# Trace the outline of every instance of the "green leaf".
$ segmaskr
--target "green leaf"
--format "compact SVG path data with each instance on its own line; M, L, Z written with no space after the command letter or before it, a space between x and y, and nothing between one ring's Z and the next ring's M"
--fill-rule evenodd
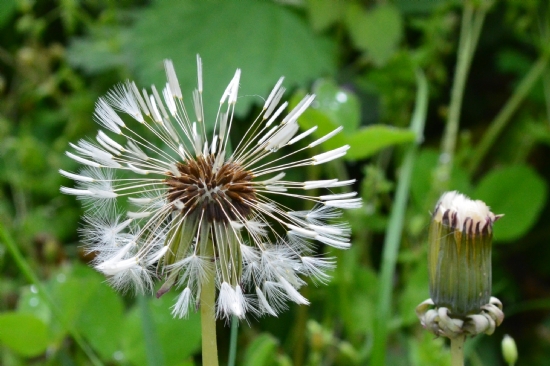
M333 24L340 20L344 13L346 2L341 0L340 1L328 0L307 0L307 9L312 28L316 31L320 32L331 26Z
M116 352L120 350L121 345L120 338L120 331L123 321L124 306L121 299L109 286L102 275L83 265L76 265L64 269L53 276L48 285L53 298L64 318L65 323L75 326L97 352L105 359L114 359ZM36 293L31 285L31 290L23 292L18 304L18 312L31 314L40 318L44 323L49 325L52 337L59 341L67 334L67 329L63 329L59 323L52 314L49 308Z
M245 366L266 365L273 365L276 357L276 351L278 344L277 340L271 334L263 333L258 336L254 339L249 346L246 351L244 364Z
M130 64L130 61L122 51L122 37L123 33L118 28L104 27L98 29L95 33L90 36L83 38L76 38L72 40L67 52L67 59L72 66L81 68L90 74L96 74L120 66Z
M404 129L383 125L372 125L374 126L365 127L359 130L347 140L350 146L346 159L350 160L363 159L369 157L383 149L391 146L414 141L416 137L414 132L413 132L408 129Z
M92 300L97 288L105 280L96 277L92 278L84 278L75 276L68 272L58 274L50 283L51 293L59 308L60 312L63 316L65 324L73 324L77 322L87 303Z
M416 0L412 1L408 0L393 0L395 5L401 12L406 13L428 13L433 12L439 7L446 3L450 3L450 0Z
M331 121L335 128L342 125L344 134L353 135L360 124L360 106L358 97L354 93L339 86L333 80L323 79L316 82L312 91L316 96L315 101L311 108L320 112L327 116Z
M385 64L394 53L402 37L403 29L403 21L401 15L397 9L392 5L385 4L377 6L367 12L359 5L355 3L349 5L346 14L346 23L352 40L356 47L366 52L376 65L381 66Z
M4 0L0 1L0 26L3 26L9 19L16 9L17 4L16 0Z
M318 126L312 136L316 138L320 138L331 132L340 126L344 127L343 131L330 139L322 143L323 149L327 151L345 145L347 140L346 134L351 136L356 130L360 121L360 113L359 100L355 94L338 86L333 80L326 79L317 81L312 89L312 93L316 94L316 98L312 106L305 111L299 119L299 124L302 130L307 130L313 127ZM289 104L289 109L291 109L299 103L305 95L305 91L301 90L295 93L292 97Z
M42 320L31 314L9 312L0 314L0 342L4 344L16 352L24 356L30 357L37 356L45 351L49 343L47 326Z
M108 284L100 274L94 273L92 277L98 286L93 286L95 290L89 301L84 304L76 325L83 336L87 338L93 348L105 359L113 359L116 352L120 350L121 346L119 334L123 323L123 316L124 308L122 300Z
M174 306L175 298L179 293L172 291L162 296L161 299L151 298L149 304L157 337L161 346L166 365L181 365L188 358L200 349L201 337L200 315L197 313L191 313L188 319L177 319L172 316L170 307ZM141 311L136 305L128 314L125 318L121 333L124 358L136 365L143 365L147 364L147 357L145 353L145 347Z
M218 109L221 96L237 68L242 68L239 102L236 107L238 114L243 115L254 103L261 104L281 75L286 76L286 87L306 83L320 74L331 74L335 72L335 44L327 38L315 35L303 19L287 8L270 1L243 0L239 1L196 1L167 0L154 2L152 6L142 11L128 37L127 50L136 67L137 74L143 83L156 83L162 85L166 84L162 63L163 58L172 58L186 99L190 100L191 92L197 85L195 61L196 53L201 55L203 62L204 91L203 96L206 121L212 123Z
M483 177L476 189L473 198L482 200L489 205L495 214L504 214L505 216L494 225L494 241L510 242L521 237L535 224L547 199L547 186L543 178L538 175L531 167L524 165L515 165L492 171Z
M40 296L38 296L36 287L33 285L21 288L21 290L17 305L17 311L23 313L27 313L32 314L36 316L42 320L47 323L51 317L51 313L48 309L47 303L42 302Z

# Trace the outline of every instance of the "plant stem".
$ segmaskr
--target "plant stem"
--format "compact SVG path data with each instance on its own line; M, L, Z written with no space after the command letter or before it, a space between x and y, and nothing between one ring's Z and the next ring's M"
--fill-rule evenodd
M546 111L547 115L546 117L548 122L550 122L550 70L547 69L544 73L543 77L542 78L544 91L544 95L546 107Z
M428 101L428 85L423 72L417 71L417 93L415 109L411 121L410 129L417 135L416 142L409 146L400 170L396 193L389 221L385 235L382 263L379 286L379 293L377 307L377 314L375 322L373 352L371 365L385 365L385 358L387 338L387 326L390 320L393 283L393 279L404 221L412 172L418 146L422 140Z
M462 18L461 29L457 55L457 61L451 93L448 118L442 142L442 152L439 166L438 166L435 177L436 181L434 187L438 196L443 191L447 190L450 180L459 125L464 92L467 78L473 57L481 31L487 10L489 9L491 3L486 4L476 11L474 11L474 6L470 1L466 1Z
M529 71L521 81L514 93L506 103L499 113L491 123L488 129L472 155L472 159L469 169L471 173L475 173L481 162L504 128L527 95L542 75L548 64L550 56L548 53L543 53L533 65Z
M52 297L47 291L45 286L39 280L37 275L32 271L31 266L27 263L10 234L4 228L0 222L0 238L12 256L17 266L30 283L31 283L37 288L39 297L48 305L50 310L57 319L73 338L78 345L85 353L93 365L98 366L104 365L101 361L95 354L89 345L85 341L72 324L69 324L59 310Z
M215 285L215 272L213 268L210 268L207 272L206 277L203 282L201 288L200 300L201 316L202 344L202 362L203 366L218 366L218 357L216 335L215 301L216 288Z
M452 366L463 366L464 364L464 347L465 337L466 336L462 335L451 339L451 358Z
M238 331L239 321L237 317L233 315L232 320L231 326L230 341L230 348L228 362L228 366L233 366L235 365L237 346L237 341Z

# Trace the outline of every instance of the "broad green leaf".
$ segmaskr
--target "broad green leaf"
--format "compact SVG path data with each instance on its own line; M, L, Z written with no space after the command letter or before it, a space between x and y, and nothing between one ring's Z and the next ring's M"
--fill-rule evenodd
M75 265L64 269L52 277L47 285L64 319L65 324L73 326L84 336L93 348L105 359L113 359L116 352L120 350L121 345L120 338L120 329L122 325L124 308L121 298L107 284L104 277L87 266L81 265ZM18 312L32 314L38 317L46 324L50 325L50 334L59 342L68 333L53 315L48 305L43 302L36 291L24 291L18 304Z
M302 130L307 130L317 125L317 128L311 136L313 136L310 141L311 142L315 139L322 137L339 127L336 123L335 124L325 112L309 107L302 115L299 119L299 124ZM346 138L341 132L321 144L324 150L326 151L340 147L346 144ZM301 99L292 99L297 102Z
M319 75L335 73L335 44L326 38L314 34L305 21L289 9L270 1L243 0L237 1L219 1L165 0L155 2L140 13L129 35L126 50L133 61L140 80L146 84L155 83L160 86L166 83L162 62L166 58L172 59L186 100L191 100L191 93L197 84L195 61L197 53L202 57L203 65L205 121L211 124L216 116L222 94L238 67L242 70L237 113L243 115L254 103L261 104L281 75L286 77L285 87L306 83Z
M333 80L323 79L316 82L312 91L316 96L315 102L310 108L318 111L326 115L332 122L336 126L343 126L343 133L350 135L354 134L360 123L360 110L359 99L354 93L339 86Z
M376 65L381 66L385 64L394 53L402 37L403 29L403 21L400 13L393 5L385 4L366 10L356 3L349 4L346 14L346 21L349 33L354 44L361 50L366 52Z
M59 308L60 312L63 316L65 324L74 324L77 322L85 308L86 304L93 299L98 287L104 279L91 276L87 278L73 275L71 271L67 271L59 274L53 278L49 285L51 290L51 293Z
M93 348L105 359L114 359L115 353L121 349L120 332L123 322L123 317L124 307L121 299L111 287L110 288L101 274L94 273L90 276L97 284L93 294L88 301L84 304L76 325L83 336L87 338Z
M166 365L183 365L187 358L188 358L200 349L201 335L200 314L192 312L188 319L181 319L173 318L170 307L174 305L178 292L170 291L159 299L153 298L149 299L149 304L155 329L156 335L162 348L164 359ZM122 344L124 358L136 365L145 365L147 361L145 350L141 312L137 305L127 315L121 330Z
M19 313L32 315L38 318L46 324L50 323L52 319L52 314L48 304L44 302L38 294L35 286L31 285L22 289L17 305L17 312Z
M21 355L29 357L37 356L45 351L49 343L47 326L41 319L31 314L9 312L0 314L0 343L2 343Z
M331 132L340 126L344 126L344 130L330 139L322 143L322 147L326 151L341 147L347 143L346 133L352 134L359 123L359 103L357 98L354 94L339 87L331 80L321 80L315 83L312 92L316 94L316 98L314 102L298 119L300 127L304 131L316 126L317 128L312 135L315 139L320 138ZM302 99L306 93L302 90L295 93L292 97L289 103L289 109L294 108Z
M67 52L67 59L74 67L78 67L83 69L90 74L96 74L117 67L124 65L131 65L131 61L128 57L122 50L123 41L125 33L120 28L103 26L96 29L87 37L73 39Z
M406 13L428 13L432 12L443 5L443 4L448 3L453 0L416 0L412 1L408 0L395 0L393 3L401 12Z
M278 341L271 334L264 333L257 336L248 347L245 354L245 359L243 364L246 366L266 365L274 365L276 357L276 350L278 345Z
M547 186L543 178L539 176L535 170L525 165L515 165L492 171L485 175L479 183L472 198L481 200L491 207L491 212L506 215L494 225L494 240L506 242L520 238L535 224L547 199Z
M402 129L384 125L372 125L374 126L365 127L359 130L347 140L350 148L346 157L347 159L352 160L363 159L369 157L383 149L391 146L414 141L416 137L414 133L408 129Z
M341 0L337 1L331 0L307 0L307 9L310 21L312 26L315 31L320 32L331 26L342 18L345 12L346 0Z

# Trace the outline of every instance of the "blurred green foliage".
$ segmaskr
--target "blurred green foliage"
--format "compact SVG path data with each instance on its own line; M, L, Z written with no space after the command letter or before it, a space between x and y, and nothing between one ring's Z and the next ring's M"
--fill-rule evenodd
M384 1L334 0L262 1L122 0L4 0L0 2L0 224L11 235L63 315L61 321L27 281L4 242L0 241L0 365L86 365L92 362L76 344L70 325L82 336L102 362L111 365L142 365L148 363L146 337L154 337L165 365L200 365L200 320L197 314L186 320L171 319L172 293L140 304L131 296L114 293L105 283L104 278L85 265L90 259L79 248L78 231L80 208L76 200L59 194L59 186L71 184L56 171L77 166L63 155L69 143L96 131L92 118L95 100L112 86L131 77L143 86L163 84L162 59L172 58L186 97L196 83L194 60L198 52L204 61L206 119L212 122L220 96L237 67L243 69L236 132L245 131L273 84L284 74L291 105L307 92L317 93L316 103L299 120L304 130L318 124L318 137L342 125L345 131L319 147L319 152L350 143L348 160L288 173L300 181L337 175L340 179L358 179L355 187L364 199L364 208L346 214L353 230L353 247L345 252L323 247L320 251L337 258L338 265L328 286L310 285L302 291L313 302L310 307L293 306L279 318L252 319L240 325L237 365L369 365L373 344L377 297L382 286L391 286L393 298L386 355L387 365L449 365L448 344L424 331L415 318L414 307L428 296L425 232L439 189L435 173L443 157L440 153L458 48L463 1L452 0ZM550 174L550 8L546 1L501 0L493 3L486 17L466 85L453 168L448 186L487 202L495 213L506 214L495 226L493 274L494 294L502 300L507 319L492 337L480 336L467 342L467 357L471 365L504 365L499 349L503 333L512 334L519 347L519 365L545 365L550 357L550 239L548 189ZM379 282L382 246L405 148L419 138L424 138L415 160L398 263L392 283ZM415 103L417 69L423 71L429 83L429 107L424 136L417 136L408 129ZM477 156L479 144L493 128L495 118L513 96L520 98L482 156ZM221 361L226 359L229 328L221 322L218 327ZM535 69L533 84L522 88L522 79ZM468 0L476 6L490 3L486 0ZM152 319L152 328L147 328L143 317Z

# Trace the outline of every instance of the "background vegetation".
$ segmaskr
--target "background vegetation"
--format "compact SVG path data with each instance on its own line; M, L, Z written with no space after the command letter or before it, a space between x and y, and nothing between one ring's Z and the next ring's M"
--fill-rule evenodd
M292 173L299 180L319 179L326 175L355 178L365 207L347 214L353 229L353 248L347 251L319 250L337 257L338 267L329 286L309 286L303 290L312 306L293 306L279 318L250 319L239 328L237 365L448 365L450 359L445 341L421 329L413 310L428 295L426 260L426 231L433 206L442 190L455 189L488 203L495 212L507 215L496 224L493 254L493 293L503 301L507 319L492 337L480 336L467 342L467 357L471 365L503 365L499 344L505 332L517 339L521 365L544 365L550 357L550 207L547 202L550 173L550 10L547 1L527 0L474 1L440 0L349 1L339 0L236 1L146 0L1 0L0 13L0 365L144 365L200 365L200 321L196 315L187 320L173 320L170 315L173 293L159 299L135 298L114 293L88 265L78 243L80 208L76 199L59 194L59 185L72 185L56 171L76 167L64 154L69 142L90 135L98 127L91 121L95 100L118 82L132 77L141 85L162 84L162 59L172 58L187 97L195 85L195 55L200 52L204 65L206 118L211 117L218 99L237 67L243 68L236 136L257 113L260 103L279 76L285 75L290 101L311 90L318 95L316 105L299 120L304 128L318 123L320 133L343 124L344 132L334 144L352 144L346 161ZM229 327L219 324L220 359L227 355Z

